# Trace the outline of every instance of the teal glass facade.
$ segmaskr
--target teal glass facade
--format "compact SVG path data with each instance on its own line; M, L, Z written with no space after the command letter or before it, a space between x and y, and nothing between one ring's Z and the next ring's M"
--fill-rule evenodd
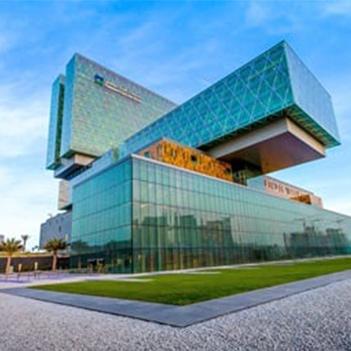
M103 258L111 266L111 271L122 272L130 272L132 265L131 257L132 253L131 241L132 237L131 223L132 195L132 180L131 175L132 169L131 160L121 163L116 167L110 168L96 177L91 178L74 188L73 196L74 206L72 228L73 235L71 247L72 255L72 266L77 267L87 262L88 258Z
M298 123L306 128L311 134L328 146L335 146L340 144L340 139L333 108L331 97L328 92L324 89L317 79L310 71L289 45L286 45L285 49L290 75L289 73L295 104L289 112Z
M288 45L287 43L281 42L251 61L149 125L126 140L120 148L124 155L134 152L151 143L163 137L171 139L192 147L205 149L233 135L269 122L273 119L288 116L319 140L328 148L339 144L339 137L330 96Z
M171 109L175 107L174 103L153 93L148 90L81 56L76 54L67 65L66 80L65 103L63 121L63 136L61 147L61 156L70 155L73 151L94 156L100 156L111 148L117 146L126 138ZM115 91L116 88L121 88L140 98L140 101L136 101ZM96 77L102 78L114 88L108 89L100 84Z
M174 103L80 55L76 53L66 67L64 93L61 98L62 104L58 103L58 95L62 90L57 87L59 83L55 82L52 95L50 126L48 145L48 155L47 168L53 169L60 164L51 160L61 157L69 157L76 153L97 157L108 151L110 148L117 147L123 140L175 107ZM52 144L59 145L54 157ZM60 113L60 118L58 118L58 108L62 109ZM55 137L59 132L62 138Z
M351 252L351 218L313 206L269 195L263 192L161 163L137 156L132 156L90 178L74 187L73 194L74 208L72 242L72 266L87 265L90 258L103 258L109 272L139 272L178 269L239 263L330 255L347 254Z
M47 158L46 162L47 168L52 169L58 166L60 157L60 151L62 132L62 125L64 102L64 76L60 75L54 82L52 86L51 107L49 126L48 137Z

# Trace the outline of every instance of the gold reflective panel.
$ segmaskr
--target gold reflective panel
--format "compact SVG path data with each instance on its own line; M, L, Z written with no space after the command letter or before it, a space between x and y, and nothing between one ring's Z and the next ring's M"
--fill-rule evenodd
M150 158L169 164L204 174L229 181L233 181L232 169L230 164L216 159L196 149L188 147L167 139L163 139L140 151L138 154L142 156Z

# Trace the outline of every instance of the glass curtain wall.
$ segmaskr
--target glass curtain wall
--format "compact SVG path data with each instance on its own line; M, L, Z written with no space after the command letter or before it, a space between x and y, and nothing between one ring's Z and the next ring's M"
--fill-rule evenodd
M93 266L100 262L106 271L122 273L180 269L241 263L332 255L347 254L351 253L350 241L351 235L351 218L316 207L269 195L263 192L225 181L170 166L140 157L134 156L103 171L75 186L73 193L73 218L71 267L76 268Z
M96 268L97 264L103 266L105 271L127 273L132 271L131 230L131 160L128 160L115 167L106 170L96 176L85 181L74 187L73 196L73 201L74 205L73 212L72 238L71 251L71 266L75 268L86 267Z
M351 218L312 206L276 197L231 183L167 166L141 158L133 158L133 271L137 272L178 269L239 263L342 254L350 253Z

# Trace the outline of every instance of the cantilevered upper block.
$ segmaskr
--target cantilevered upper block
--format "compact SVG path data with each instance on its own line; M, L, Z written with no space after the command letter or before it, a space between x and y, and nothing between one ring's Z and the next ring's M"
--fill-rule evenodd
M88 59L76 53L67 65L65 77L61 76L54 83L52 93L51 115L48 147L47 168L56 170L63 166L64 177L79 164L72 157L77 154L84 155L93 158L100 156L111 148L117 146L128 137L176 106L174 103ZM62 162L62 158L69 158L69 162ZM66 165L72 163L72 168Z
M213 157L232 162L234 169L240 169L243 165L249 165L256 170L257 174L265 174L321 158L325 156L325 146L295 123L288 118L280 118L265 125L241 135L232 138L214 146L206 151Z
M281 42L224 78L189 100L166 114L126 140L121 149L124 154L135 152L147 144L162 137L170 138L187 145L205 150L209 150L215 146L234 137L268 124L273 120L284 118L289 118L325 148L331 147L339 144L339 137L330 96L314 76L306 67L286 42Z

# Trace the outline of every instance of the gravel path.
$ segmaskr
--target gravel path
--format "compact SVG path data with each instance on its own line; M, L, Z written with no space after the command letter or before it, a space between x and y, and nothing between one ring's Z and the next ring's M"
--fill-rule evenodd
M63 306L7 295L0 293L0 351L45 350L45 351L58 350L90 350L94 351L105 350L131 351L144 350L204 350L217 351L256 350L260 351L269 350L321 350L332 351L351 350L351 279L267 304L241 312L219 318L183 329L175 328Z

